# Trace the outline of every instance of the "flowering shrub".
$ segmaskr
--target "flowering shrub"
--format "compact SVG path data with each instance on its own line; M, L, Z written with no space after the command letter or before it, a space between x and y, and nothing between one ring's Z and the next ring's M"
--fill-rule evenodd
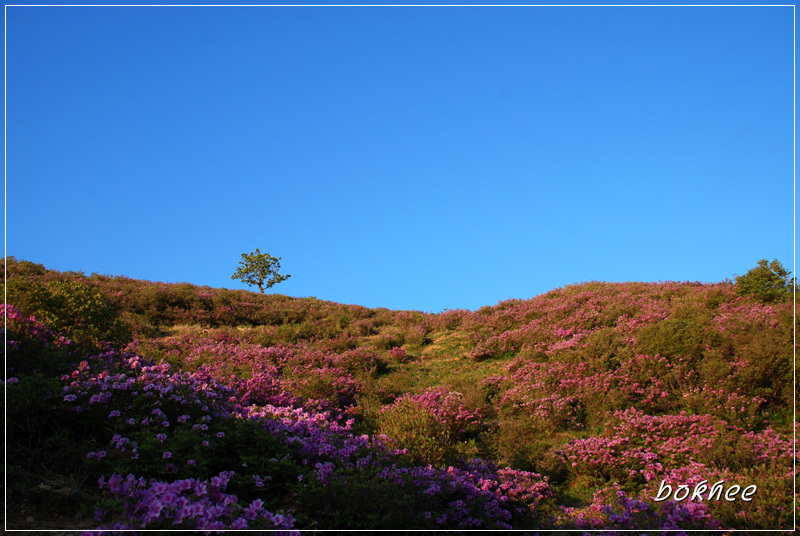
M18 306L24 311L26 316L32 315L52 329L62 334L78 345L85 346L87 350L102 348L103 341L119 344L124 343L130 336L129 329L119 320L118 307L102 293L88 283L84 276L68 277L55 273L47 274L42 277L32 278L12 277L18 268L12 262L8 267L11 276L5 286L10 301Z
M429 388L419 395L406 395L396 400L392 405L383 407L379 424L379 432L389 437L399 449L405 449L416 463L436 465L445 461L452 461L457 452L455 448L458 443L476 435L481 428L482 420L478 410L470 411L465 407L461 393L449 391L446 387Z
M145 529L201 529L210 530L233 529L240 530L265 529L293 529L294 519L291 515L274 514L266 510L261 499L255 499L246 507L239 503L235 495L226 494L225 490L233 473L223 472L209 480L185 479L169 483L152 480L147 484L143 478L137 479L130 473L125 479L115 472L108 481L100 478L100 488L107 490L112 497L124 505L124 513L128 521L101 528L117 530L138 528ZM99 510L98 518L104 513ZM87 536L94 533L86 532Z
M379 368L380 356L367 350L354 350L340 354L316 350L302 344L267 348L232 337L214 341L212 337L187 335L142 343L136 340L127 348L157 357L190 370L201 370L218 380L236 388L241 404L283 404L300 405L304 400L318 409L344 408L353 404L360 389L360 382L352 373L374 373Z
M593 530L638 530L654 529L667 530L696 530L709 529L713 530L721 528L719 523L710 515L706 504L693 502L683 503L669 501L657 506L651 502L630 498L616 484L599 490L594 495L592 504L584 511L570 512L578 528Z
M409 360L406 351L403 347L394 347L388 350L387 355L394 361L401 363L407 363Z
M688 415L684 412L677 415L651 416L632 408L625 411L615 412L606 427L607 437L592 437L574 440L563 447L561 454L574 471L603 478L616 478L619 483L634 478L641 482L648 482L665 477L667 471L684 467L702 468L715 466L736 468L749 465L754 461L788 467L791 453L790 444L770 429L757 433L734 427L709 415Z
M25 316L15 307L3 304L0 310L6 318L6 323L3 331L7 346L11 351L6 354L6 360L7 372L13 375L40 374L49 375L56 374L62 371L67 367L73 345L71 341L61 334L54 332L43 324L39 323L34 316Z

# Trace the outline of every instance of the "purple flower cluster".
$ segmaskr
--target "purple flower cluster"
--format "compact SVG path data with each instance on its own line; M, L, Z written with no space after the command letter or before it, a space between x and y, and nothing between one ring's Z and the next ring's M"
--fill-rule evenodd
M489 528L514 529L509 522L513 519L534 519L541 502L552 495L547 479L538 474L508 468L499 470L493 465L482 460L473 460L462 468L406 467L383 467L375 477L392 482L401 487L412 486L422 490L431 497L433 506L439 514L435 520L439 528Z
M720 524L710 514L706 504L693 502L681 503L670 501L656 505L651 502L630 498L617 484L595 491L592 504L587 508L579 511L571 510L566 511L574 520L579 529L597 530L640 530L645 529L676 530L721 529ZM677 532L676 534L689 535L684 532Z
M108 480L100 479L100 487L125 504L127 523L110 527L116 530L128 528L152 529L156 528L214 530L229 529L292 529L295 521L291 515L275 514L264 509L262 500L256 499L246 506L240 504L236 496L224 493L233 472L223 472L209 480L184 479L169 483L152 480L148 483L142 478L137 479L131 474L124 478L115 472ZM98 517L102 517L102 512L98 512ZM87 536L94 532L86 532Z

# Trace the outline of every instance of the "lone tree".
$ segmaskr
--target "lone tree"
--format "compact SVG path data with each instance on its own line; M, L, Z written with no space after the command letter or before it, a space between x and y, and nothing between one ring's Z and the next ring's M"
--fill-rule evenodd
M790 272L786 271L777 259L769 263L766 259L758 260L758 266L750 270L745 274L735 278L738 294L743 295L752 295L758 300L764 303L778 301L786 297L791 296L795 282L794 278L790 278Z
M257 247L254 252L249 254L243 253L240 265L231 277L233 279L238 279L247 284L257 286L262 294L265 288L269 288L276 284L288 279L290 275L282 275L278 273L280 266L280 257L275 258L268 254L261 253Z

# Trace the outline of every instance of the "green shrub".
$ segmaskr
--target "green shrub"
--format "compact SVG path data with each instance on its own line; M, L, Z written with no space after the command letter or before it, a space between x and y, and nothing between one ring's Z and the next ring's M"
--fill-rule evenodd
M63 333L70 339L79 343L96 344L103 341L119 344L126 342L130 339L130 332L117 318L117 313L101 293L90 286L74 280L59 280L48 283L47 288L50 293L47 310L42 320L54 329Z
M298 526L328 530L368 530L394 530L393 534L402 534L395 529L402 527L434 527L433 520L424 519L423 514L427 507L432 509L432 505L425 505L422 493L398 485L383 478L377 478L373 470L350 469L337 472L337 477L324 485L315 479L309 479L301 492L296 496L293 511Z
M548 437L550 433L544 431L538 420L525 415L515 416L507 415L503 417L502 424L491 439L491 447L499 464L508 465L514 468L531 471L541 471L541 462L545 455L540 439Z
M737 292L741 295L751 295L759 301L766 303L780 301L792 295L794 280L789 278L790 272L786 271L778 260L773 260L770 264L766 259L758 260L758 265L743 275L735 277Z
M735 377L736 388L740 388L742 393L752 396L763 396L770 404L790 406L793 396L793 355L791 341L781 340L773 330L756 332L745 346L739 349L737 356L748 364Z
M405 342L405 333L397 327L389 327L382 332L373 342L376 349L383 351L402 346Z
M743 470L735 476L726 481L726 486L737 484L743 488L752 485L757 485L757 492L753 501L708 501L709 510L712 516L720 520L726 526L740 530L755 527L774 530L779 529L790 530L793 520L791 499L792 495L793 481L791 468L779 470L762 465L758 465Z
M95 347L100 347L100 341L105 341L115 345L119 345L129 341L131 336L130 329L120 320L118 309L111 304L100 291L78 279L64 278L47 279L39 278L27 278L19 275L9 278L6 288L8 303L14 305L26 316L35 316L37 320L57 332L61 333L78 345Z
M37 374L21 377L17 383L7 386L6 422L8 438L7 448L8 463L22 467L26 471L39 472L43 469L60 473L75 470L75 460L81 461L82 441L92 433L91 429L98 429L102 422L88 422L68 413L59 402L62 384L60 379Z
M416 464L425 464L437 465L443 462L452 452L452 442L454 438L451 430L436 419L429 411L417 404L409 402L381 414L378 432L386 435L393 441L393 445L399 449L407 449L409 458Z
M708 311L691 306L683 305L668 318L656 324L642 328L636 338L636 353L674 357L683 356L695 361L700 359L706 350L707 346L716 346L709 338L713 336L707 328L711 321L711 316Z

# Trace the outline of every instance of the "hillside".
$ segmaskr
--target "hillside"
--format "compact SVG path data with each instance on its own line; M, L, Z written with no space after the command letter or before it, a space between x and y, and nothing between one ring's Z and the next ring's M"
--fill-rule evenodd
M583 283L473 311L453 310L437 314L369 308L305 298L47 270L39 264L7 258L7 370L8 528L287 529L611 529L784 529L793 526L793 308L791 294L764 295L733 283Z

